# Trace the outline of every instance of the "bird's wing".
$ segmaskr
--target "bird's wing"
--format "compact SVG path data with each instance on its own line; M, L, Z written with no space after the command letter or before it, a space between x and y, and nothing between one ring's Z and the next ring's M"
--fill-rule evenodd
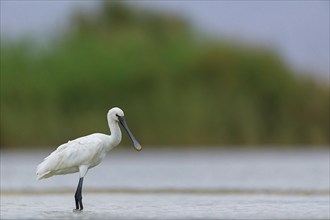
M73 140L59 146L57 149L44 159L42 163L38 165L37 172L38 179L45 178L52 176L51 172L56 173L63 169L65 175L65 171L76 167L77 169L80 165L84 164L88 165L92 161L96 154L100 152L99 150L102 145L102 139L96 137L91 135Z

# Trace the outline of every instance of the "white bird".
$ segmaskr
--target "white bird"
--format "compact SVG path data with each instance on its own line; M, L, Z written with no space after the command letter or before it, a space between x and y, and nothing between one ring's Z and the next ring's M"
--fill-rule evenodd
M98 165L106 155L106 154L120 143L122 137L118 122L125 128L136 150L140 151L142 148L138 141L133 136L128 127L124 118L124 113L120 108L116 107L109 110L107 116L108 124L110 129L111 135L96 133L75 139L59 146L59 147L43 160L43 162L38 165L36 174L38 180L45 178L48 178L54 175L61 175L79 172L80 179L75 194L75 199L76 209L73 211L79 211L83 210L82 197L81 193L82 189L83 179L89 169Z

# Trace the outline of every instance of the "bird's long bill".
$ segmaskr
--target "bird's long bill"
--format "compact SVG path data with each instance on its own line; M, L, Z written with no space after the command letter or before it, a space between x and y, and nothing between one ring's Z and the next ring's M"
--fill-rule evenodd
M142 148L138 141L135 138L129 129L127 125L124 117L118 117L120 123L124 128L129 136L133 144L134 148L138 151L142 150Z

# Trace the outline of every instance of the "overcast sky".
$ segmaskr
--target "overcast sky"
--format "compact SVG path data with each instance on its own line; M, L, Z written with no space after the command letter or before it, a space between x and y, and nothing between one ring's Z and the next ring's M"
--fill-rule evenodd
M330 57L329 32L329 1L262 1L175 1L131 1L127 3L144 7L157 8L157 10L168 11L180 14L186 18L197 28L225 38L233 38L244 42L269 46L275 49L292 67L308 71L314 71L314 76L324 80L329 80L329 61ZM1 38L18 37L28 33L39 35L50 34L65 26L71 12L78 7L94 9L100 1L71 1L67 0L47 1L29 1L1 0Z

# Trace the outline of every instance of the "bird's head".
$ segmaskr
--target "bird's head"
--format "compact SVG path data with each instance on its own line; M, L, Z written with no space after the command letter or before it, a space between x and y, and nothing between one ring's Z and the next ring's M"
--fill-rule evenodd
M142 150L142 148L138 141L135 138L128 127L127 123L126 122L124 117L124 113L120 108L116 107L113 108L109 110L107 115L109 123L112 121L114 121L117 123L119 122L124 128L129 136L133 144L134 148L138 151Z
M119 117L124 117L124 113L120 108L116 107L113 108L108 111L108 112L107 116L109 121L113 120L118 122L119 121Z

